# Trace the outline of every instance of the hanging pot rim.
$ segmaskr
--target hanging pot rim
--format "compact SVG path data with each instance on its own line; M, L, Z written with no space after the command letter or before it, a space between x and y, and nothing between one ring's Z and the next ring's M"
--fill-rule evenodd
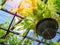
M39 25L43 22L47 20L50 20L55 22L56 24L56 28L57 26L56 30L57 30L59 26L58 27L58 22L53 18L45 18L37 22L36 27L36 31L38 26Z

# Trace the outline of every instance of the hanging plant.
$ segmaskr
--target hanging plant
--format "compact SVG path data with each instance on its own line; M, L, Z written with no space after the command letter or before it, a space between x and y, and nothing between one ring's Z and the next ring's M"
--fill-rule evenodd
M24 0L24 1L20 2L20 5L18 6L17 10L16 10L18 14L22 15L23 16L25 17L25 19L23 19L23 21L20 24L21 27L23 25L23 27L22 27L23 29L28 29L28 30L31 30L31 29L35 31L36 30L36 32L38 35L40 35L40 36L42 35L45 39L51 39L55 37L58 28L58 21L60 19L58 14L56 13L57 12L57 9L55 8L56 7L55 0L47 0L47 2L44 3L44 1L41 1L41 0L30 0L28 1L28 0ZM41 22L41 24L39 22ZM42 25L41 27L40 25ZM54 27L53 29L52 27ZM48 34L48 32L50 33ZM45 37L46 35L47 37ZM43 21L40 21L43 20ZM47 23L45 24L45 23ZM38 24L36 25L36 24ZM38 27L37 26L38 25ZM38 28L39 27L39 29ZM57 18L58 18L58 19ZM42 29L41 29L42 28ZM41 30L40 29L41 29Z

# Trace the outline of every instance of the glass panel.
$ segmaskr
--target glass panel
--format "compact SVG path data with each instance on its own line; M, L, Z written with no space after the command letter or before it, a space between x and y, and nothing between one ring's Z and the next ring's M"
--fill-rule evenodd
M0 25L3 27L8 28L9 25L13 17L14 16L6 12L0 10Z

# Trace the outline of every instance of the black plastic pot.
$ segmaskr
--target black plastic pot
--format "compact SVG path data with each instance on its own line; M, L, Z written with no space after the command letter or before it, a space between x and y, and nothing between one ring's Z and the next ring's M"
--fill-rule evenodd
M36 33L41 36L43 36L43 38L47 39L51 39L55 37L56 35L56 34L58 27L58 23L55 19L51 18L44 18L44 19L39 21L36 26Z
M47 4L48 0L42 0L40 1L44 1L45 4Z

